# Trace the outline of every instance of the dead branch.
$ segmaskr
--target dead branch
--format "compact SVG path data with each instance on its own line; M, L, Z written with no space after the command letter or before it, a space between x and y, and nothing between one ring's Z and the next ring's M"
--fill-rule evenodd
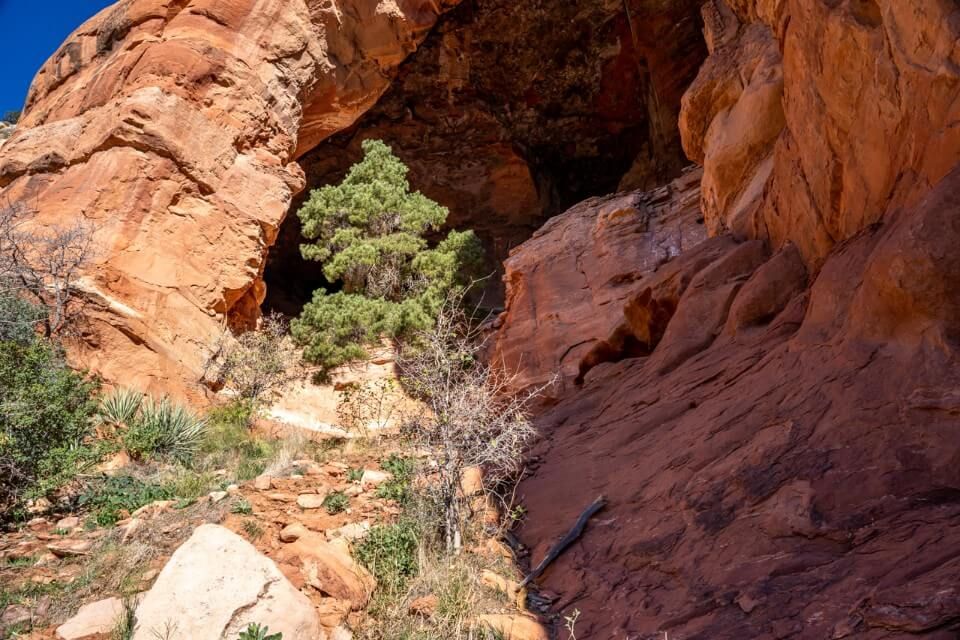
M607 502L605 497L601 495L594 500L581 514L573 526L565 536L553 546L541 562L525 577L519 586L522 588L541 575L551 563L555 560L575 541L581 536L589 519L606 506Z

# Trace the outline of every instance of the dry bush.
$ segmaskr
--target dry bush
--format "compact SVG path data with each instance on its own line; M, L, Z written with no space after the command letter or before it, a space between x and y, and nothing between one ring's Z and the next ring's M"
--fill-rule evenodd
M362 438L369 438L372 432L378 432L384 429L390 422L397 410L397 400L394 395L396 390L394 380L387 378L383 379L363 382L351 382L338 391L339 398L337 407L338 421L347 431L359 434Z
M0 211L0 296L18 298L35 304L45 311L39 322L45 335L49 337L62 335L72 327L82 312L79 283L83 273L94 257L93 228L83 221L67 226L45 226L39 229L30 224L31 213L22 202L5 205Z
M208 364L208 369L212 366L216 373L217 380L233 391L241 398L257 403L263 400L287 383L300 375L300 354L288 335L288 326L282 315L274 313L264 317L259 328L245 333L235 338L224 334Z
M548 385L517 394L509 394L511 379L484 363L480 357L484 347L482 338L462 309L462 298L452 296L443 305L434 328L420 333L415 343L402 348L398 363L405 388L425 403L427 410L408 418L404 424L404 431L435 465L429 478L422 484L426 499L435 509L448 553L458 551L462 545L463 533L471 498L461 491L461 480L467 467L480 467L483 472L484 492L489 496L509 501L510 489L522 470L524 448L536 433L528 418L528 406Z
M482 570L491 568L477 556L463 554L455 558L431 556L421 553L418 574L399 592L380 592L370 606L370 614L357 631L357 637L362 640L396 640L400 639L419 640L496 640L496 634L477 622L477 614L510 611L513 605L506 595L483 586L480 581ZM436 596L435 610L428 616L410 612L411 605L419 598L428 595ZM498 567L502 572L509 575L506 567Z

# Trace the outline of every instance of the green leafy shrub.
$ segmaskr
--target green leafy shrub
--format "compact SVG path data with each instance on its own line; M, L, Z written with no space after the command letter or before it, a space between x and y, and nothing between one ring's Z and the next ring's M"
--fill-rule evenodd
M18 123L20 119L21 115L21 111L17 110L11 110L5 112L3 116L0 120L5 123L14 125Z
M368 140L363 143L365 158L354 166L341 184L315 190L299 212L305 238L314 241L301 247L304 258L321 262L327 281L341 285L342 291L318 290L291 328L294 339L304 348L304 358L321 366L324 372L365 355L364 346L376 343L383 336L397 337L430 327L450 290L465 286L468 277L482 262L482 250L474 233L453 231L431 248L425 236L438 232L447 219L448 210L418 192L411 192L406 167L382 141Z
M99 461L102 451L92 440L92 419L96 412L98 384L68 367L59 348L47 341L35 340L26 344L10 341L0 341L0 514L16 505L25 497L34 497L47 494L61 487L82 471Z
M45 315L43 308L31 302L13 294L0 292L0 341L9 342L25 345L32 343L36 338L36 328L43 319Z
M282 633L269 634L269 628L252 622L239 636L238 640L282 640Z
M349 506L349 498L343 491L337 491L327 495L324 499L322 505L331 516L345 511Z
M380 466L392 475L391 479L377 487L375 494L378 498L394 500L402 504L410 498L410 485L415 472L415 465L413 459L392 454L386 459L380 462Z
M78 503L81 508L90 510L95 521L100 526L111 526L121 518L121 511L132 512L143 506L159 500L170 500L177 496L172 486L145 480L129 475L106 476L91 482L79 498Z
M418 545L418 533L416 525L412 521L404 520L397 523L373 527L367 537L356 547L356 558L374 574L380 587L392 592L400 592L408 580L416 576L418 569L417 553Z

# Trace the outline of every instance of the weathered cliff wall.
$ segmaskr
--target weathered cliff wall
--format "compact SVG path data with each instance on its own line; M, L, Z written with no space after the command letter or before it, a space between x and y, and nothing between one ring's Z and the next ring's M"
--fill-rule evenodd
M636 281L620 309L597 305L585 326L618 325L578 359L582 382L538 419L543 438L531 453L531 473L519 490L529 513L520 533L535 563L597 494L607 494L609 506L539 582L557 597L555 611L581 610L578 638L835 638L954 637L960 628L959 568L953 550L960 542L960 485L956 449L960 355L960 225L960 149L955 126L960 98L960 8L950 2L864 0L731 2L716 0L704 8L710 57L684 98L680 127L688 154L704 165L701 205L712 237ZM560 259L563 245L539 237L520 247L510 260L521 269L508 280L508 306L500 336L509 358L522 352L508 337L522 330L539 339L529 375L540 375L539 363L560 360L570 344L546 328L535 334L524 329L536 310L566 293L537 274L535 264ZM601 288L607 273L588 264L580 278ZM602 245L588 238L587 252Z
M499 0L464 0L442 20L399 70L396 79L377 105L349 129L328 139L301 159L309 188L338 181L360 157L362 139L384 139L411 169L412 185L451 209L450 226L472 228L485 242L497 285L500 266L510 249L529 237L547 219L583 199L624 189L651 188L675 178L686 164L676 125L683 91L693 79L705 57L698 0L665 3L651 0L574 0L522 3ZM287 293L273 273L310 270L299 261L299 222L291 215L270 258L268 279L277 282L267 302ZM500 287L490 286L484 302L492 306L503 303Z
M79 360L109 381L185 394L199 381L208 351L222 325L247 326L257 317L264 294L262 270L267 250L305 178L295 159L328 136L352 124L387 90L393 72L452 3L429 0L334 1L304 0L122 0L81 26L43 67L33 83L22 121L0 154L0 202L23 202L35 211L38 225L85 220L94 231L99 254L84 283L91 322L84 343L75 348Z

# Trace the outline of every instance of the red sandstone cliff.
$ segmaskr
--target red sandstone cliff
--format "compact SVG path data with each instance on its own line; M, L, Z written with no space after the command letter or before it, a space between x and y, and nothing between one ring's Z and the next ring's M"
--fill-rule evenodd
M430 0L321 2L316 0L124 0L104 10L73 33L35 77L21 123L0 154L0 202L22 202L36 211L39 225L83 219L96 229L97 261L83 284L92 322L85 343L75 349L83 363L110 381L185 394L197 389L204 362L222 324L243 327L257 318L264 293L262 270L267 251L305 178L295 159L326 137L349 125L374 104L389 85L391 74L436 22L439 11L455 3Z
M36 206L41 224L82 217L95 224L101 255L85 282L94 321L78 356L109 380L175 391L194 385L220 324L249 325L263 297L264 262L306 174L317 184L345 170L362 137L386 137L463 225L479 227L500 256L542 220L585 195L598 195L552 220L506 260L507 305L496 340L496 355L523 387L562 373L554 405L538 418L543 437L531 454L531 474L520 487L529 515L520 533L536 561L599 492L610 505L539 582L558 596L555 610L581 609L580 638L830 638L955 637L960 623L960 459L958 455L960 311L960 10L952 0L709 0L702 9L707 59L701 64L699 0L547 3L467 2L429 35L447 1L124 0L76 31L36 77L22 124L0 151L0 197ZM704 174L680 172L679 143ZM658 185L658 189L605 196L609 190Z
M955 637L960 627L960 475L957 455L960 370L960 145L956 127L960 106L960 9L952 2L856 0L713 1L704 7L709 57L685 96L680 123L685 150L704 167L702 210L712 237L635 282L626 303L603 322L620 324L607 335L590 334L600 348L579 357L583 384L539 418L542 439L531 454L532 473L520 487L529 515L520 534L536 562L598 493L610 501L579 542L546 573L540 585L557 594L556 611L582 610L579 634L591 638L832 638ZM571 343L534 310L564 294L536 271L566 256L561 236L548 230L516 251L510 262L524 266L507 280L509 304L500 335L508 360L524 362L514 334L540 322L549 325L525 333L538 347L530 375L539 375L538 363L563 361ZM596 266L578 275L591 291L608 287L605 270ZM590 217L582 208L565 216ZM590 316L584 326L603 324Z

